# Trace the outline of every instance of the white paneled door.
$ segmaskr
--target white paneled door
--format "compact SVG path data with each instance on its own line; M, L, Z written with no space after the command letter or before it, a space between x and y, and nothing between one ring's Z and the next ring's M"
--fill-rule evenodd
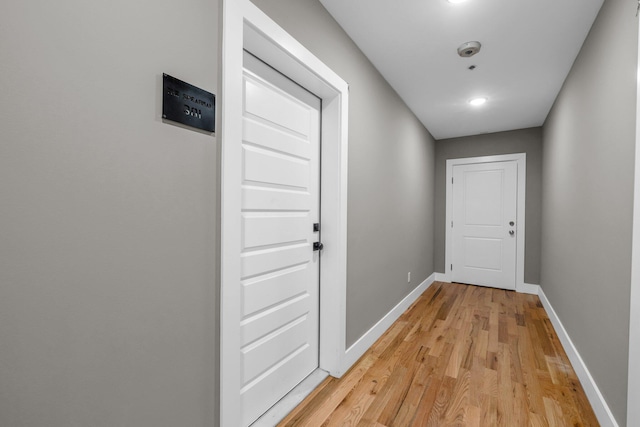
M516 288L517 208L517 169L518 165L515 160L489 163L465 164L453 166L452 243L452 265L448 266L451 270L451 280L456 282L510 289Z
M242 368L241 404L243 425L247 427L318 367L319 349L319 251L313 251L313 243L319 241L319 232L314 231L314 223L319 223L320 186L320 100L315 96L249 54L244 52L244 76L242 163L241 300L242 306L240 359Z

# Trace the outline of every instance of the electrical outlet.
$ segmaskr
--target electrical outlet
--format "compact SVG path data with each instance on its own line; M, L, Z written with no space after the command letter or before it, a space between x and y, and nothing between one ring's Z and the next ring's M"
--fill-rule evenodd
M408 272L407 282L410 283L411 281L411 272Z

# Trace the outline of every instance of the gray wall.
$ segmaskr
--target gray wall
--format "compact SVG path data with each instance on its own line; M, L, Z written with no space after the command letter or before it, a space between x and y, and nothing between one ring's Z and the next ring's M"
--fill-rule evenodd
M446 160L449 159L519 153L526 153L527 159L526 171L525 246L525 264L524 279L526 283L539 284L540 274L541 204L542 145L542 128L530 128L528 129L441 140L436 141L435 172L435 212L434 265L437 272L445 273L446 198Z
M255 0L253 2L350 84L349 131L347 336L347 345L351 345L386 314L416 286L433 273L433 184L434 140L371 64L317 0ZM407 283L407 272L411 272L412 283Z
M217 93L218 6L216 1L188 0L87 1L83 0L4 2L0 16L0 130L0 242L0 425L10 427L212 426L215 418L215 371L216 287L217 145L216 138L161 122L161 78L163 71Z
M624 0L606 0L544 126L543 139L543 190L541 286L584 360L620 425L626 425L626 406L632 215L634 165L638 23L635 14L636 2Z

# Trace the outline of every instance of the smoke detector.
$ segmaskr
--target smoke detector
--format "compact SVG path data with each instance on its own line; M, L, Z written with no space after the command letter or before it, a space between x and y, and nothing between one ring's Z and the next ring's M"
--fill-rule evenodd
M481 47L481 43L477 41L470 41L465 43L464 43L458 47L457 51L459 56L467 58L472 56L479 52Z

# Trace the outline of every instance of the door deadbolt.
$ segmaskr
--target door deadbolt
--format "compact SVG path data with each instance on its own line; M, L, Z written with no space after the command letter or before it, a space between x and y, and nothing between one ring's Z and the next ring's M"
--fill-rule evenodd
M510 221L509 224L510 226L514 226L515 225L514 221Z

